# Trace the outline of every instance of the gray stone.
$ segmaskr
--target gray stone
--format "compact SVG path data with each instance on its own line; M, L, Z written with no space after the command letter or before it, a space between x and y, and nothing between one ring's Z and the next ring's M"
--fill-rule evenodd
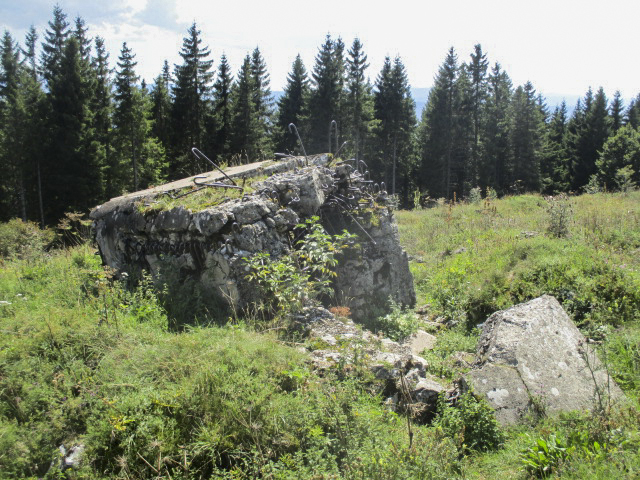
M547 295L491 315L485 323L478 345L478 360L474 368L465 378L465 386L484 396L495 410L497 419L503 424L519 423L533 409L535 403L544 405L547 413L575 410L587 410L595 408L599 394L608 396L615 401L624 395L604 369L597 357L556 299Z
M420 355L424 350L432 350L435 346L437 338L435 336L428 333L422 330L418 330L418 331L406 339L403 343L412 353L416 355Z
M183 207L178 207L171 210L160 212L153 223L153 227L152 230L168 232L176 232L186 230L190 222L190 212Z
M192 222L189 226L189 231L196 232L204 236L210 236L216 233L222 229L229 219L229 216L226 211L218 209L210 208L193 214Z

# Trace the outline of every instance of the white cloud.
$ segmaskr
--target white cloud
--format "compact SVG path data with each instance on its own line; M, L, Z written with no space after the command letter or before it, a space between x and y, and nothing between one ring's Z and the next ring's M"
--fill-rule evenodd
M320 2L272 0L268 2L251 0L122 0L104 1L60 0L59 4L70 17L80 14L90 27L90 34L104 36L114 64L124 40L137 54L139 74L149 81L158 74L165 58L173 64L180 61L178 53L189 25L195 20L217 64L222 53L226 53L235 73L248 52L259 46L270 70L273 89L282 89L294 58L299 52L308 70L312 69L315 56L327 33L342 37L348 47L356 35L364 44L371 66L368 73L372 81L377 76L385 56L401 56L407 68L411 84L418 87L430 85L450 46L455 48L461 61L467 61L475 43L481 43L491 62L499 61L518 85L530 79L539 91L551 93L583 94L589 86L603 85L609 94L619 88L627 99L639 91L640 65L635 60L635 51L640 42L640 31L635 24L640 16L640 3L635 0L609 0L606 7L594 0L539 0L533 3L522 0L470 0L434 1L326 0ZM26 0L19 3L10 2L0 4L0 22L21 40L30 23L34 23L42 34L54 6L42 0Z

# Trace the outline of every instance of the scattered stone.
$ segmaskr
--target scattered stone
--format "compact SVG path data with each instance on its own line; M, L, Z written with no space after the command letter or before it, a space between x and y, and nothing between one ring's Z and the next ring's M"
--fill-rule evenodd
M547 413L575 410L586 410L596 408L598 400L605 401L603 396L609 396L613 401L623 397L623 393L607 373L592 348L588 346L583 336L554 297L546 295L536 299L493 314L486 321L478 345L477 355L478 359L474 369L464 378L464 387L484 396L495 410L498 421L503 424L519 423L529 414L534 412L534 404L544 405Z
M432 350L435 346L436 341L436 337L422 330L418 330L418 331L403 341L403 345L407 347L412 353L416 355L420 355L424 350Z

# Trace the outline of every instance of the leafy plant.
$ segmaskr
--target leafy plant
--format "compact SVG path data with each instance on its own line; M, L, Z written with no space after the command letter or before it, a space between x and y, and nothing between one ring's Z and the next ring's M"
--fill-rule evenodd
M575 446L569 446L566 440L562 438L558 438L555 434L551 434L548 438L538 437L533 446L526 449L522 454L522 463L530 474L538 477L545 478L549 476L560 468L564 462L568 459L575 450Z
M466 392L460 396L455 405L449 405L442 394L438 400L438 413L432 425L442 429L446 435L453 438L461 452L495 450L502 446L505 440L505 436L499 426L491 408L484 399L477 398L472 392Z
M417 315L410 309L404 308L392 300L390 302L391 308L391 312L378 318L367 325L375 331L379 331L389 338L396 341L400 341L411 335L417 331L420 325L420 321Z
M294 248L287 254L275 259L266 253L258 253L244 259L249 272L245 278L255 283L262 292L264 299L264 308L272 313L283 315L301 311L303 307L317 300L319 296L331 294L331 280L336 274L332 269L337 265L339 253L355 244L356 236L345 231L338 235L329 235L319 223L319 217L313 217L297 227L307 231L305 236L296 242Z
M479 204L482 200L482 191L480 187L475 187L470 190L468 199L471 204Z
M554 236L560 238L568 237L569 232L569 226L572 214L571 205L566 194L563 193L556 196L551 196L547 197L547 210L549 217L548 231Z

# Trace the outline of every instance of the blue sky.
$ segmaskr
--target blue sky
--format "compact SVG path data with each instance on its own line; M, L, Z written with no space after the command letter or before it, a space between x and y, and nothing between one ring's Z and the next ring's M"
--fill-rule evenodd
M357 35L363 43L370 62L369 76L374 80L386 55L400 55L406 65L412 87L429 87L450 46L454 47L461 61L467 61L475 43L481 43L491 62L499 61L517 85L531 80L538 91L547 94L583 95L589 87L603 86L610 97L617 88L627 99L640 93L639 30L640 0L539 0L535 2L519 0L379 1L325 0L321 2L298 1L210 0L60 0L58 3L71 20L78 14L84 18L92 34L104 37L114 65L124 40L137 56L139 74L150 83L159 72L165 58L172 64L180 62L178 52L188 27L196 20L205 43L210 47L216 66L222 52L226 54L235 73L248 52L259 45L270 71L273 90L282 90L296 54L300 53L308 70L312 69L315 56L326 35L341 36L348 47ZM55 2L43 0L0 0L0 25L21 42L30 24L36 25L41 40Z

